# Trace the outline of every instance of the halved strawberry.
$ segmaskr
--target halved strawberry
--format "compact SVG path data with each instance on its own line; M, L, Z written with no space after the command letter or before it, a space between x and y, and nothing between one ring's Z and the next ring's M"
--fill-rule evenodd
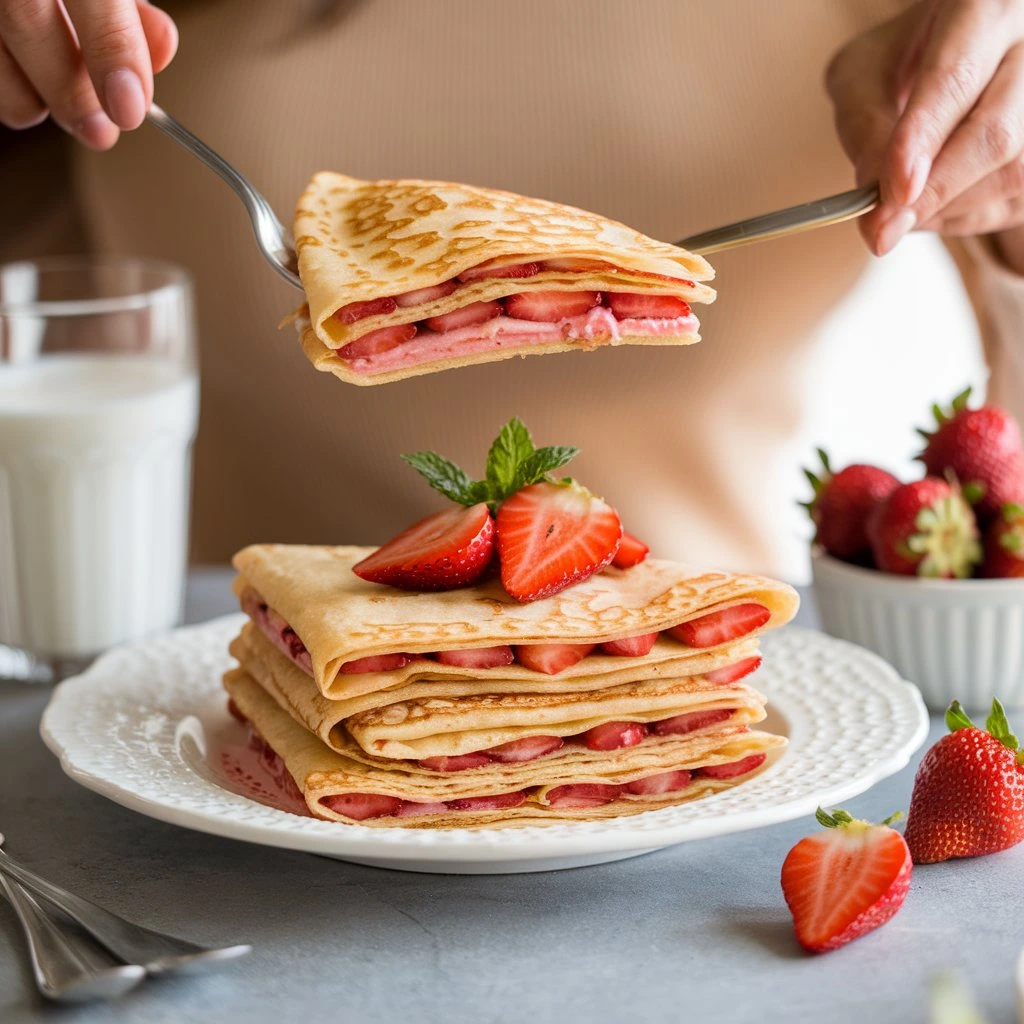
M383 297L377 299L353 302L340 307L333 316L344 324L351 324L370 316L388 314L394 312L398 306L395 298Z
M649 552L649 546L634 536L624 531L619 548L611 564L617 568L629 568L640 563L645 560Z
M572 784L555 787L548 792L547 799L549 806L556 808L585 808L599 806L616 799L619 795L622 787L608 784Z
M557 674L577 663L594 650L595 644L532 644L516 646L515 657L518 663L531 670L551 675Z
M882 925L894 915L905 900L910 884L912 869L910 852L901 834L888 826L889 819L880 826L857 820L839 809L829 815L819 808L816 816L826 830L800 840L787 855L780 874L783 894L793 916L796 937L801 946L812 952L825 952L839 947Z
M481 301L472 303L448 313L432 317L426 319L425 323L431 330L441 333L484 323L502 315L503 309L500 302L494 301Z
M519 763L533 760L558 750L564 745L564 740L558 736L534 736L508 742L488 749L486 752L492 760L501 763Z
M650 652L659 636L658 632L641 635L603 643L599 645L602 652L609 655L637 657L646 655Z
M415 655L404 653L395 653L391 654L370 656L346 662L341 665L339 671L344 674L356 674L387 671L394 671L404 667L415 659Z
M709 682L716 685L726 685L737 681L752 673L760 667L762 660L761 655L755 655L734 663L712 671L705 674L705 679Z
M730 779L749 773L762 765L766 759L766 753L757 753L731 763L705 766L698 770L702 775L717 779Z
M766 624L772 618L769 609L757 603L746 603L726 608L694 619L667 630L670 635L691 647L706 648L720 645L748 634Z
M673 296L641 293L606 293L605 302L617 319L651 318L658 319L672 319L689 316L691 312L690 306L683 300Z
M646 777L627 784L624 787L627 792L638 795L658 795L670 792L675 792L686 788L692 783L692 774L685 770L676 770Z
M496 524L502 583L511 597L524 602L545 598L586 579L609 563L618 549L622 532L621 522L615 510L575 482L560 484L541 482L522 489L503 502L499 510Z
M482 751L477 751L466 754L449 756L436 756L419 760L417 765L428 770L442 772L457 772L479 767L491 762L490 755Z
M588 749L602 751L613 750L633 746L643 741L648 736L648 727L643 723L618 721L605 723L592 728L585 733L583 738Z
M365 580L410 590L447 590L475 583L486 571L493 553L495 525L485 502L467 508L459 507L439 512L416 523L354 566L353 572Z
M458 286L458 282L451 280L434 286L414 290L396 295L393 300L398 307L405 308L424 304L446 296L455 291Z
M337 813L358 821L373 818L395 816L403 805L402 799L381 795L358 793L328 795L322 798L320 803Z
M506 666L513 663L514 657L512 648L506 645L482 648L445 651L437 652L434 656L437 662L448 665L468 668L483 669Z
M383 353L411 341L417 333L416 324L400 324L372 331L356 339L340 348L337 353L341 358L348 359L362 358Z
M651 730L658 735L671 735L684 734L713 725L728 719L734 713L729 709L715 709L681 714L653 723Z
M460 273L457 278L465 284L480 279L520 279L534 276L541 270L541 265L536 262L494 267L484 264L471 268Z
M617 272L619 268L602 260L579 257L568 257L562 258L549 259L542 261L541 268L546 271L563 272Z
M524 791L518 791L512 793L456 799L447 802L447 806L453 810L497 810L515 807L521 805L525 800L526 796Z
M536 291L507 296L504 301L507 315L514 318L528 321L556 323L563 319L581 315L600 304L600 293L583 291Z

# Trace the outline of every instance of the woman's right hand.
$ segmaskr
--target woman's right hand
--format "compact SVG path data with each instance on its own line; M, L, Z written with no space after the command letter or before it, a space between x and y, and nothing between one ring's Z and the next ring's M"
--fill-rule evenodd
M131 130L141 125L153 97L153 75L168 66L177 48L177 30L170 16L143 0L0 0L0 122L12 129L28 128L51 116L57 124L92 149L105 150L114 145L122 129Z

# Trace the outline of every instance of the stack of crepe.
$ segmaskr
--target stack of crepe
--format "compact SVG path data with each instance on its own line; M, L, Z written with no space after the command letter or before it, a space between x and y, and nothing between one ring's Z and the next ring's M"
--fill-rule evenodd
M409 593L361 581L351 569L371 548L257 545L236 555L236 592L250 618L230 647L240 666L224 677L234 710L278 759L315 817L374 826L457 828L610 818L694 800L745 782L764 770L785 740L753 727L765 718L765 698L740 678L759 663L758 635L791 619L798 599L790 587L761 577L699 571L653 557L627 570L608 569L548 599L519 605L494 581L442 593ZM664 631L740 606L766 609L755 630L723 643L692 647ZM650 652L639 657L605 653L600 646L554 675L526 666L551 645L579 644L578 650L658 632Z

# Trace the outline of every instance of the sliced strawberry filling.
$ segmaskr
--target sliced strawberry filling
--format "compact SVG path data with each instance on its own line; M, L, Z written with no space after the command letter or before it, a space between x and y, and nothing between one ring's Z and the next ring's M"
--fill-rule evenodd
M769 609L757 603L744 603L696 618L668 630L669 634L689 646L697 648L708 648L732 641L750 633L765 625L772 618Z
M589 749L601 751L613 750L633 746L643 741L648 735L649 730L646 724L629 722L608 722L590 729L583 736L584 743Z
M735 762L699 768L699 772L706 777L725 780L734 778L749 773L762 765L766 759L767 755L763 753L757 753Z

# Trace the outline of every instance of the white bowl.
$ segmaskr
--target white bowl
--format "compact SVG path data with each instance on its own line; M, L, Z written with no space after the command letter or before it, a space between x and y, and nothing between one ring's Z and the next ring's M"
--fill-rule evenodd
M1024 579L935 580L889 574L848 564L817 551L812 556L814 591L822 626L829 633L872 650L894 666L904 678L918 685L929 708L942 711L955 698L972 711L988 709L994 696L1008 708L1024 709Z

